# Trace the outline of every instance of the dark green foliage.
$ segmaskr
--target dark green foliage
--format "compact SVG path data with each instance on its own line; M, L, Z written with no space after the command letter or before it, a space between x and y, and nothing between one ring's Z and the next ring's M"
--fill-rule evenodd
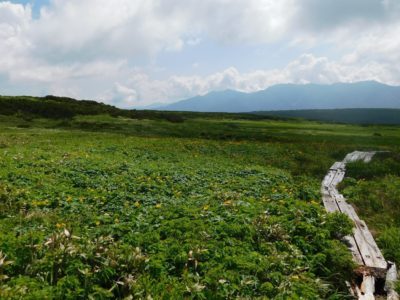
M332 237L339 238L343 238L343 237L352 233L352 229L354 225L352 221L345 215L341 213L331 213L333 214L329 214L326 221L326 225L332 235Z
M129 295L140 298L190 299L263 298L267 297L279 299L296 298L319 299L334 295L344 273L350 274L351 258L344 245L336 240L336 233L346 229L344 223L331 216L326 216L318 200L319 181L305 175L295 180L289 172L272 167L281 164L280 159L272 159L276 153L285 153L287 146L234 142L161 138L148 139L109 134L31 129L21 134L20 129L7 129L1 133L1 141L7 146L1 150L0 187L0 247L12 263L0 271L9 277L1 282L1 298L24 299L104 299L123 298ZM287 167L297 164L294 158ZM337 252L343 252L340 258L334 257Z
M382 153L378 153L370 163L366 164L362 162L356 162L352 163L347 166L347 173L348 177L359 179L369 179L382 177L390 175L400 176L400 153L392 152L384 152Z
M114 117L122 117L134 119L138 119L165 120L174 123L181 123L187 118L193 119L200 117L209 117L215 119L221 119L233 116L238 119L260 120L273 119L282 119L278 117L268 117L249 114L227 114L221 113L211 114L202 114L187 112L187 113L155 111L147 110L134 110L120 109L110 105L90 100L76 100L71 98L52 96L50 95L45 97L17 96L0 96L0 115L16 115L26 121L30 121L34 118L65 119L69 119L78 115L94 115L107 114Z
M352 275L351 254L338 238L349 232L349 221L341 215L326 215L320 201L320 181L333 161L340 159L349 151L368 148L393 149L399 144L399 132L393 128L379 127L382 137L373 137L374 128L291 121L233 119L233 115L182 114L185 120L139 120L125 116L95 115L78 115L66 120L33 118L22 112L17 116L0 116L0 248L9 263L0 269L0 298L19 299L123 299L128 296L139 299L223 299L231 298L276 299L343 299L347 291L343 280ZM387 194L395 195L399 188L390 176L385 183ZM45 101L70 104L75 100L48 97ZM355 180L349 181L346 190L356 195ZM382 244L393 245L397 242L382 235Z
M323 109L301 110L272 111L264 112L257 112L257 114L269 116L274 116L292 118L300 118L325 122L332 122L354 124L387 124L396 125L400 124L400 109L368 108L354 108L352 109ZM373 135L379 137L383 134L379 132L374 132Z
M399 249L400 241L400 226L398 227L392 227L383 229L381 233L378 238L379 243L384 250L386 259L392 261L399 263L400 261L400 253Z
M127 110L119 109L115 107L94 101L84 100L77 101L77 100L71 98L51 96L47 96L42 98L22 96L18 97L0 96L0 114L5 115L14 115L21 116L25 121L29 121L35 118L66 119L70 119L75 116L80 115L91 115L108 114L115 117L119 116L136 119L161 119L177 123L185 121L179 114L147 111Z

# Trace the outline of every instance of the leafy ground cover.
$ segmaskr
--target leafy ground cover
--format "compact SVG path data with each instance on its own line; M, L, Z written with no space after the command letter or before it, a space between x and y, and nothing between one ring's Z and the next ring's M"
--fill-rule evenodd
M344 278L351 276L351 256L339 238L350 230L348 220L340 215L326 215L321 204L319 192L321 178L332 163L350 151L375 148L397 151L400 131L397 127L364 127L306 122L267 120L203 119L197 118L178 123L156 120L139 120L102 116L78 116L69 120L23 119L13 116L0 116L0 287L0 298L21 299L225 299L229 298L274 299L345 299Z

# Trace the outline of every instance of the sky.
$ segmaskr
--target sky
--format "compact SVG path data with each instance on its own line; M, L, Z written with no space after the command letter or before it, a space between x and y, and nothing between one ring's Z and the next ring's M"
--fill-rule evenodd
M100 101L122 107L140 107L157 104L168 103L213 91L230 89L248 92L261 90L278 83L319 83L350 82L373 80L392 85L400 85L400 0L168 0L22 0L8 1L0 0L0 95L55 95Z

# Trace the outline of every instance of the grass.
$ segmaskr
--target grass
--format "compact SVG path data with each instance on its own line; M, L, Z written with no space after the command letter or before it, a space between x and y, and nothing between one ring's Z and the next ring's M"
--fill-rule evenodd
M350 254L339 238L350 231L348 220L342 216L325 214L319 196L320 181L333 161L343 158L346 153L355 150L377 149L398 152L400 131L398 127L337 125L303 121L255 120L236 119L232 116L217 119L199 115L178 123L161 120L137 119L96 115L62 120L37 118L29 119L13 116L0 116L0 248L5 262L0 267L0 298L19 299L149 299L225 299L229 298L256 299L344 299L347 293L342 281L351 275L352 266Z
M398 208L400 203L400 157L398 152L391 152L378 154L369 164L355 163L349 164L348 169L348 176L342 185L343 192L357 208L359 215L365 220L372 231L386 259L393 261L400 266L400 212Z
M310 120L317 120L327 122L336 122L354 124L391 124L396 125L400 124L400 109L371 108L366 108L360 109L354 108L352 109L322 109L300 110L273 111L265 112L256 112L256 114L263 115L268 115L272 116L304 118Z

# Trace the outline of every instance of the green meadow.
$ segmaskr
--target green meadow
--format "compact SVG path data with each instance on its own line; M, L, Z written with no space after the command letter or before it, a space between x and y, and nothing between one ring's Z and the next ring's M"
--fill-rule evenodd
M181 114L178 119L123 116L101 114L52 119L22 114L0 115L0 299L344 299L348 296L344 281L352 276L351 254L339 239L352 230L349 220L341 215L325 213L319 193L320 182L332 163L354 150L388 150L393 154L376 158L370 166L352 165L342 188L374 233L385 255L400 264L398 245L400 233L399 215L396 211L400 201L399 164L400 128L395 126L364 126L332 124L291 119L273 119L217 114ZM365 168L379 167L379 175L370 175Z

